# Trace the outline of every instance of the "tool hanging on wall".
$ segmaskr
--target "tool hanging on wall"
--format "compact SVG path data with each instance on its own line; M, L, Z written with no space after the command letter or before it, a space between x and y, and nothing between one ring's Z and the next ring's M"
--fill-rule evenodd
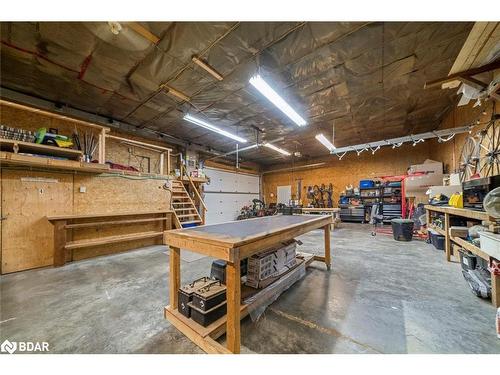
M73 139L76 146L79 150L83 151L84 155L83 156L85 162L92 162L93 155L96 150L98 144L97 139L93 133L84 132L83 137L83 143L81 142L80 135L75 127L73 134Z

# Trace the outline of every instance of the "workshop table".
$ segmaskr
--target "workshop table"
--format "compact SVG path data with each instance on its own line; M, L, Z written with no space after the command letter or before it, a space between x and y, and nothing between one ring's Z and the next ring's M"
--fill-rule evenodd
M338 222L340 222L340 208L336 207L326 207L320 208L308 207L304 207L301 209L303 214L319 214L330 215L332 216L332 220L331 229L333 230Z
M240 261L275 245L320 228L324 229L324 243L325 249L324 256L311 256L311 260L323 261L329 271L331 265L330 246L330 225L333 218L329 215L278 215L272 216L167 231L164 234L164 243L170 247L170 254L169 293L170 305L164 308L165 316L171 323L204 351L210 353L240 353L240 319L248 314L248 306L241 303L241 286ZM180 287L180 248L220 259L226 260L227 315L207 327L202 327L192 320L185 317L178 312L178 291ZM215 340L226 332L227 349Z

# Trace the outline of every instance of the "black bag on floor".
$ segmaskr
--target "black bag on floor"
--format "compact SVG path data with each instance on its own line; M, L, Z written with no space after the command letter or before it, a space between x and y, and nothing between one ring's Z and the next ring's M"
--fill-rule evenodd
M491 297L491 278L487 276L489 276L489 272L477 268L473 270L462 270L462 274L468 283L473 293L477 296L485 299Z

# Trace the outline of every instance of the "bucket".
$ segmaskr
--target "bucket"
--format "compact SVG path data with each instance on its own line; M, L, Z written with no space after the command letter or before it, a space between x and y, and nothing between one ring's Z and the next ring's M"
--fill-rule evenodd
M397 241L411 241L413 236L414 221L409 219L392 219L391 222L394 239Z

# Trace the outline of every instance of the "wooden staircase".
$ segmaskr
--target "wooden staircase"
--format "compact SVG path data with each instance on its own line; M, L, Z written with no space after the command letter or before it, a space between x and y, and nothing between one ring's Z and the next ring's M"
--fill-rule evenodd
M184 227L190 224L198 225L202 224L202 219L193 201L189 195L182 182L178 180L172 180L172 209L174 210L178 223L178 227Z

